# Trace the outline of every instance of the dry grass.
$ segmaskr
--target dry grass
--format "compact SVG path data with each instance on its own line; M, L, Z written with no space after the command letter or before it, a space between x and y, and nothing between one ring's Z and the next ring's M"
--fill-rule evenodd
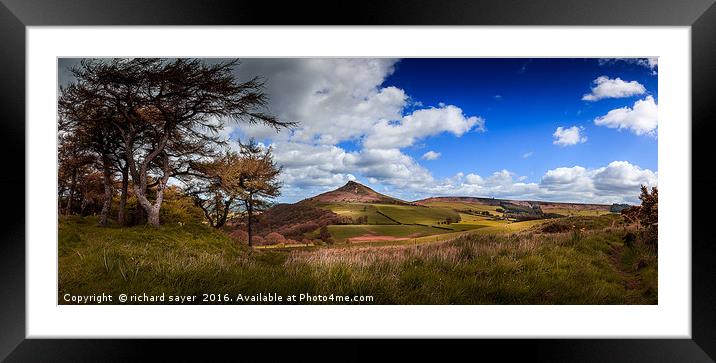
M189 226L155 229L139 227L127 228L100 228L92 220L70 219L60 221L59 256L59 293L87 294L102 293L163 293L180 295L205 293L250 294L273 292L283 295L302 293L329 295L373 295L375 304L656 304L657 268L656 254L646 248L627 248L621 243L622 228L603 227L586 230L576 229L561 233L541 233L538 227L517 232L483 233L463 232L438 242L404 243L381 246L367 245L344 247L314 247L290 250L252 250L233 243L227 236L203 226Z

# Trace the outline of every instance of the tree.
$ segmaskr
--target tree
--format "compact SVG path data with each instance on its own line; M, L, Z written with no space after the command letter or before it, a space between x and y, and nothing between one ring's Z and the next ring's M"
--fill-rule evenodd
M69 134L63 133L58 140L58 199L62 204L64 196L64 211L66 215L72 214L75 198L78 194L78 190L86 176L92 169L95 158L85 149L81 146L76 138Z
M247 229L249 237L249 245L252 245L252 226L255 214L267 208L270 200L280 195L280 183L278 179L281 169L273 160L272 151L270 147L266 148L261 146L252 138L247 144L239 142L240 149L238 166L240 173L238 188L241 192L238 197L243 202L247 217Z
M640 206L631 206L624 209L620 212L622 216L627 224L636 224L638 230L640 227L640 220L639 216L641 208Z
M641 188L641 195L638 197L641 201L641 207L639 213L640 224L644 227L644 239L647 244L656 245L658 241L658 191L657 187L652 187L650 194L647 187L642 185Z
M262 92L263 82L257 77L245 82L238 82L232 72L238 61L219 62L210 66L197 59L180 59L134 58L136 59L83 60L81 65L72 69L76 83L62 90L61 104L70 104L76 101L105 112L102 131L116 133L123 161L119 168L131 177L133 192L152 226L159 226L159 212L169 178L186 172L186 167L191 161L212 156L216 146L222 144L218 131L223 128L225 120L249 123L262 123L278 129L292 125L260 111L266 106L267 96ZM148 191L151 187L154 191L151 201Z
M641 206L631 206L621 211L623 217L627 223L635 223L637 226L637 231L639 231L644 242L651 245L656 245L658 242L658 188L653 186L650 193L646 186L642 185L639 198L641 201Z
M71 141L66 146L75 148L75 152L88 154L96 158L98 165L97 169L101 170L103 176L104 198L99 225L107 225L113 193L113 167L116 163L112 158L119 146L119 141L115 131L110 125L111 119L116 116L114 109L102 104L100 100L92 94L84 92L76 87L71 86L62 90L62 95L58 102L58 106L60 118L58 128L65 141Z
M187 194L193 198L195 204L204 212L204 216L212 227L219 228L225 225L230 213L236 210L235 203L243 191L241 181L243 176L239 154L232 151L228 151L219 157L209 161L191 163L191 171L186 173Z
M332 244L333 243L333 239L329 231L328 230L327 226L322 226L319 231L319 239L328 244Z

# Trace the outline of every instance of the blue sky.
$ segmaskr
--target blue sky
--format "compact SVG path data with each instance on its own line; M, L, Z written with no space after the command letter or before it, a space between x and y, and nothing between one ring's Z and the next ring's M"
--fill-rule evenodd
M463 195L596 203L637 202L639 185L657 185L657 145L658 71L656 59L497 59L361 59L316 59L250 60L241 66L250 73L257 72L267 77L273 112L285 119L299 122L298 131L276 135L256 127L239 127L230 134L242 138L253 136L274 147L278 161L284 165L285 191L282 201L291 202L334 188L349 180L357 180L383 192L409 200L442 195Z
M639 82L657 100L657 77L649 68L624 62L601 66L596 59L404 59L397 63L395 72L384 81L383 86L395 86L403 89L415 100L427 106L438 106L440 102L459 106L466 115L478 115L486 119L487 132L481 133L469 132L460 137L447 133L421 140L420 147L405 148L405 153L419 160L425 150L438 150L443 155L438 161L421 163L439 177L448 177L467 168L481 175L505 168L536 181L546 170L559 166L572 166L599 167L615 160L626 160L652 170L657 170L657 139L595 125L593 120L613 109L632 105L640 96L604 99L596 102L581 101L582 96L590 91L592 81L601 76ZM552 134L558 126L582 126L588 139L586 143L570 147L553 146ZM533 153L528 158L522 158L526 153Z
M656 186L658 172L657 151L658 68L656 59L530 59L522 58L442 59L330 58L268 59L244 59L235 72L239 80L263 75L270 100L267 110L284 120L298 122L298 128L277 133L265 127L227 123L224 133L230 139L254 137L273 148L277 162L283 166L282 180L284 185L280 202L293 202L340 186L349 180L356 180L388 194L408 200L415 200L431 196L452 195L599 203L636 202L640 184ZM65 68L77 60L60 60L60 84L70 82Z

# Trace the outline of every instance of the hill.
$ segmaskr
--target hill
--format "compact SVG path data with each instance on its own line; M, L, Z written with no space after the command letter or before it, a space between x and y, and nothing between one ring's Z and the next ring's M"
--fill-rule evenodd
M343 186L332 191L326 192L304 200L303 202L336 203L366 203L389 204L395 204L408 205L408 202L379 193L364 185L354 181L349 181Z
M255 235L263 237L273 232L296 241L315 241L319 236L319 230L325 226L335 241L345 241L351 239L404 238L447 233L490 227L499 227L515 221L543 220L571 216L597 216L610 213L610 205L527 201L472 197L434 197L412 202L408 202L380 193L355 181L350 181L340 188L314 196L293 204L279 204L258 215L254 227ZM229 230L246 230L245 221L229 225Z
M279 233L285 237L301 241L305 233L310 232L327 225L347 223L344 218L328 209L314 207L305 203L298 203L296 204L279 204L269 209L257 217L254 231L259 235L263 236L273 232Z
M538 215L542 214L568 216L569 215L596 215L609 213L613 205L598 204L537 201L471 197L431 197L413 202L414 204L426 206L460 206L464 208L484 206L489 206L493 208L486 208L491 209L501 208L507 211L519 214L521 210L527 213L530 209Z
M528 200L517 200L477 197L456 197L451 196L447 197L432 197L412 202L419 205L426 205L437 202L475 203L480 204L498 206L504 203L511 203L517 205L525 206L538 205L543 208L567 208L582 209L603 210L608 211L611 205L603 204L577 203Z

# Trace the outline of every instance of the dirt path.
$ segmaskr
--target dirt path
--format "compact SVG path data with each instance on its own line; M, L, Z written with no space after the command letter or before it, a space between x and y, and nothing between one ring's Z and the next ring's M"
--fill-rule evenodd
M624 282L624 286L625 290L632 290L636 288L641 285L642 281L641 277L633 272L626 269L622 262L622 257L626 246L613 246L609 258L612 265L617 272L622 278Z

